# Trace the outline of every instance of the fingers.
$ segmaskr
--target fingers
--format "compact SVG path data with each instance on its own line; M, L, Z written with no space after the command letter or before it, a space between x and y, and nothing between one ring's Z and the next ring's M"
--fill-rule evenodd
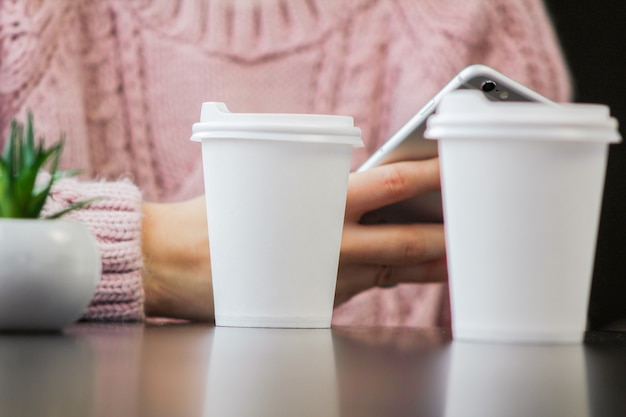
M355 295L365 290L373 287L390 286L401 283L426 283L447 282L447 268L445 257L414 265L396 266L390 267L378 265L367 265L363 264L355 265L346 265L340 262L339 277L337 284L334 303L337 306L347 301ZM351 279L343 279L348 275Z
M376 286L388 286L403 282L440 282L447 280L447 271L445 259L445 241L443 224L388 224L366 225L358 223L362 216L366 213L385 206L440 189L439 159L427 160L395 163L382 166L367 171L351 174L349 183L344 230L342 241L335 304L340 304L360 292Z
M424 262L418 265L400 266L393 266L385 281L378 281L375 285L382 286L389 286L401 283L424 283L447 282L447 266L446 257Z
M445 256L445 239L443 225L439 224L419 224L403 225L383 224L374 226L357 226L344 229L341 258L347 262L360 263L372 265L409 265L440 258Z
M402 162L380 166L370 170L351 174L349 183L346 214L350 216L354 215L359 216L369 211L422 194L440 189L440 174L438 157L429 160Z

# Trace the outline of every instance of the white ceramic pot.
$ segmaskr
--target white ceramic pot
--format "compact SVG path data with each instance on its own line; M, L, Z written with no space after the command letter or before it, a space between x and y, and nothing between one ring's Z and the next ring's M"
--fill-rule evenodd
M101 266L100 252L95 237L82 223L67 220L15 219L0 219L0 330L58 330L77 320L91 301L100 278Z

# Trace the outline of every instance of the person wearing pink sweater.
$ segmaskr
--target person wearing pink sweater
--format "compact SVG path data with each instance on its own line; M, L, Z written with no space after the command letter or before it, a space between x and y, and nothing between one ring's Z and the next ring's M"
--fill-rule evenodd
M198 120L202 101L224 101L233 112L296 112L350 115L362 130L365 147L355 151L351 167L356 168L458 71L473 63L487 64L558 102L570 99L569 74L544 6L540 0L205 0L139 1L7 0L0 2L0 131L5 139L12 116L24 121L27 110L33 110L37 131L53 142L63 133L67 140L61 167L82 169L83 177L59 182L45 210L50 210L90 196L107 197L71 216L93 230L102 251L102 278L95 296L82 318L89 320L137 321L153 316L200 320L212 320L211 280L200 146L189 141L192 124ZM333 324L432 326L449 322L443 230L442 225L361 225L358 220L365 212L395 200L435 189L439 186L438 160L402 163L351 175ZM399 283L391 289L379 286Z

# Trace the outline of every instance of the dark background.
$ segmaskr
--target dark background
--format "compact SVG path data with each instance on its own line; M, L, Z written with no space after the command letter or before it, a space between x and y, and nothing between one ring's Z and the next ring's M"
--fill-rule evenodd
M552 17L574 80L575 101L608 104L612 114L619 120L622 137L626 132L626 0L546 0L545 3ZM612 146L610 151L597 248L589 311L589 324L592 329L602 328L620 319L626 319L626 143Z

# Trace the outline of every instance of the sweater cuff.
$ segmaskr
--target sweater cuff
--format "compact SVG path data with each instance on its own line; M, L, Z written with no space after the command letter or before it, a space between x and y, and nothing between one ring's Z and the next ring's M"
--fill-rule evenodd
M144 320L144 297L141 272L143 265L141 246L141 193L137 187L128 180L109 182L82 182L72 178L59 180L54 186L44 209L43 215L54 213L75 202L93 198L99 198L87 207L70 213L63 218L79 221L89 228L96 238L100 249L102 261L102 275L95 294L90 304L82 316L82 320L128 321Z

